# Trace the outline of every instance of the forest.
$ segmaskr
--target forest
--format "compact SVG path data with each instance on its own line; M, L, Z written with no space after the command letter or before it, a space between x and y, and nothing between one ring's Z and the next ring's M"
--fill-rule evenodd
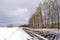
M29 21L29 27L36 28L56 28L60 29L60 0L46 0L42 3L40 3L36 10L36 11L32 16Z

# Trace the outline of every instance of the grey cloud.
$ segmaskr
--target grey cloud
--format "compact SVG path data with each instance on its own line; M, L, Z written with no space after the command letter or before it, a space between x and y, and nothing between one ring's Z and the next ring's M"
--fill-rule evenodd
M26 24L24 23L28 24L28 21L33 12L35 12L36 8L41 0L0 0L0 24L4 26L8 25L6 24L10 24L10 23L15 25L16 26L20 24ZM22 13L21 11L22 9Z

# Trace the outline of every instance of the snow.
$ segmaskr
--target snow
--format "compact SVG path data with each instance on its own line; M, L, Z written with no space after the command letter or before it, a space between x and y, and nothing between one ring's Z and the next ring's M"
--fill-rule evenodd
M0 28L0 40L27 40L27 38L30 39L32 38L21 28Z

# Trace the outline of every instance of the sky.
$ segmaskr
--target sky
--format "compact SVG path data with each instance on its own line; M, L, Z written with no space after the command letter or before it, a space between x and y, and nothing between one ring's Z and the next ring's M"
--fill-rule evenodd
M31 16L36 10L36 9L40 2L42 2L42 0L0 0L0 26L3 26L4 27L8 25L9 24L14 24L12 25L17 26L23 24L28 24L28 21Z

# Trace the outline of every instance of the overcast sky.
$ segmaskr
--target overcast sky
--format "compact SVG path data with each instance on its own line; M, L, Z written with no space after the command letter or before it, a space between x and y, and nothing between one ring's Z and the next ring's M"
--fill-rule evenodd
M5 26L9 24L12 24L16 26L23 24L28 24L28 21L31 15L35 12L36 8L41 1L42 0L0 0L0 26Z

